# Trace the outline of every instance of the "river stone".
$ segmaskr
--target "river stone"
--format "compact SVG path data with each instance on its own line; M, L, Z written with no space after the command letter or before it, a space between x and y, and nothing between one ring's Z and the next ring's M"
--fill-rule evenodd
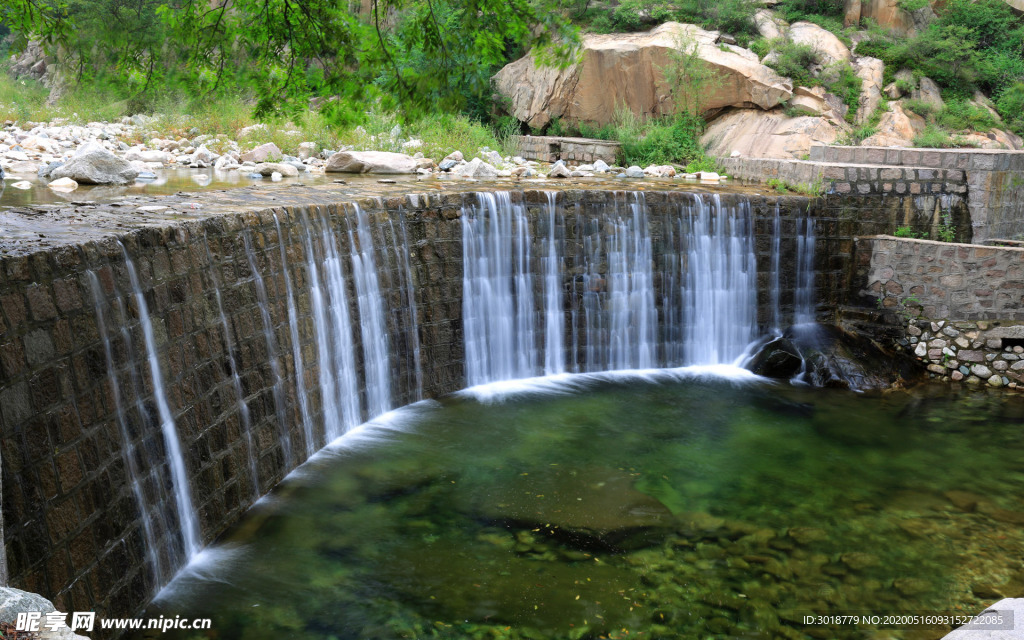
M572 172L562 163L556 163L551 169L547 177L554 178L566 178L570 177Z
M634 165L627 168L625 172L626 177L635 178L644 178L644 172L642 168L638 166Z
M1003 617L1004 623L1012 619L1014 624L994 625L990 621L986 624L983 617L978 620L961 627L946 635L942 640L1020 640L1021 622L1024 618L1024 598L1006 598L996 602L986 609L985 612L992 612ZM994 629L995 626L1001 626L1001 629Z
M763 347L749 362L745 367L755 374L771 378L790 379L802 368L803 361L798 351L788 339L782 338L776 338Z
M292 177L298 176L298 170L293 166L289 164L279 163L262 163L257 165L253 168L253 172L265 176L271 176L275 173L279 173L283 176Z
M478 158L474 157L472 160L465 164L457 167L450 172L454 175L465 178L488 179L497 177L498 173L496 168Z
M55 631L44 628L45 614L59 610L50 601L39 595L8 587L0 587L0 621L15 625L19 613L38 612L44 614L44 618L40 621L40 631L36 637L40 640L88 640L83 636L77 635L66 626ZM65 620L70 621L70 616Z
M128 161L117 157L108 151L99 149L94 149L85 153L75 155L62 166L52 171L51 177L55 179L67 177L81 184L127 184L134 181L138 174Z
M595 467L573 468L560 466L540 469L516 476L514 480L488 492L480 492L473 509L482 519L540 529L584 548L603 548L626 549L643 547L658 542L671 531L675 521L669 509L657 499L633 488L634 477L616 469Z
M385 587L415 601L435 619L497 623L546 629L560 637L572 637L570 633L581 628L588 629L587 637L595 637L626 626L634 626L645 620L643 610L631 611L633 589L642 589L635 572L592 561L568 563L514 557L501 547L485 542L462 544L439 542L434 544L400 548L394 552L378 574ZM609 585L633 585L615 597L609 597Z
M262 163L268 161L276 161L283 158L283 154L276 144L269 142L258 146L251 150L241 154L240 159L244 162L249 161L257 163Z
M405 154L389 152L369 151L360 152L354 151L340 151L329 158L324 172L393 174L414 174L419 167L431 167L434 163L428 159L417 159Z
M993 375L991 370L987 366L979 364L974 364L976 365L971 366L971 373L976 376L980 378L987 379Z
M78 187L78 183L69 178L60 178L47 183L49 188L56 191L72 191Z

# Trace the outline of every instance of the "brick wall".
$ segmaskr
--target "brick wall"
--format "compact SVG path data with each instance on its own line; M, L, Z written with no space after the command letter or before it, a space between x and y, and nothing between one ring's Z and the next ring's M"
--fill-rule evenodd
M549 136L522 136L518 142L519 155L525 159L546 162L554 162L560 159L564 161L576 164L588 164L600 159L609 164L614 166L621 144L615 141L610 141L593 139Z

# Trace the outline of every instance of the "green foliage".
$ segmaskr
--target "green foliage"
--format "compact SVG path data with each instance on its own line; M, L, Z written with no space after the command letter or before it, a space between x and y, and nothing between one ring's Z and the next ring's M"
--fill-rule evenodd
M910 12L920 10L930 5L929 0L898 0L898 6L905 11Z
M801 20L805 20L810 16L829 16L840 17L844 15L844 0L787 0L778 7L786 19L791 22Z
M900 78L895 81L896 87L901 93L905 95L909 94L915 90L916 84L912 81L905 78Z
M898 226L893 235L897 237L918 239L925 238L927 234L923 232L914 232L911 226L907 225L908 226Z
M621 143L621 162L625 165L640 165L677 163L688 164L705 156L700 141L700 136L704 128L704 120L698 116L683 113L669 119L643 121L631 115L627 116L620 112L617 116L617 138Z
M948 133L942 130L934 124L928 124L923 132L915 136L912 143L914 147L939 148L949 148L953 146L952 141Z
M664 67L659 69L668 87L677 111L681 109L692 118L704 115L707 97L713 94L723 81L722 76L706 61L700 56L698 43L684 39L676 42L676 46L668 53L669 63Z
M724 0L716 2L709 0L623 0L611 9L589 10L580 16L582 23L591 31L602 33L621 31L630 32L646 30L664 22L673 21L695 24L708 29L714 29L733 34L740 44L745 44L758 36L753 17L760 5L754 0Z
M911 98L912 99L907 99L902 102L902 107L906 110L926 118L936 112L935 104L924 100Z
M723 173L722 169L718 164L715 158L704 155L689 162L685 168L686 173L710 172Z
M766 38L761 37L751 42L749 46L750 50L754 52L758 57L759 59L763 59L771 50L771 42Z
M987 131L997 126L997 121L987 109L969 104L966 100L950 99L936 116L936 123L948 130L966 130Z
M853 122L859 107L859 102L863 81L848 63L838 62L825 68L817 80L826 87L828 91L841 99L848 108L846 118L847 122Z
M938 225L937 230L938 240L945 242L955 242L956 236L956 226L952 223L951 214L949 211L942 214L942 223Z
M766 181L767 186L785 194L791 192L813 197L822 196L825 192L824 184L821 180L817 180L811 184L793 183L777 178L772 178Z
M1004 119L1007 125L1012 129L1019 134L1024 132L1024 81L1019 81L1003 89L999 94L996 101L996 109Z
M775 59L766 63L782 76L791 78L795 86L815 86L817 82L810 72L810 67L820 63L820 54L810 45L797 43L784 39L779 39L772 42L772 48L775 53Z

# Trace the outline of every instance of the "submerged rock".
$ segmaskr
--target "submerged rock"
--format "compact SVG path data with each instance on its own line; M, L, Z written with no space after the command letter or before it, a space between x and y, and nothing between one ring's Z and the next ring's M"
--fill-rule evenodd
M637 548L656 543L670 533L675 521L669 509L657 499L635 489L633 476L619 470L595 467L584 468L552 467L523 474L492 492L474 495L473 512L483 519L535 528L585 548L601 547L622 549Z
M817 387L847 388L857 390L878 390L891 388L897 381L914 379L920 376L920 371L912 358L901 352L896 353L887 351L865 336L849 333L838 327L830 325L813 324L791 327L785 335L805 358L808 382Z

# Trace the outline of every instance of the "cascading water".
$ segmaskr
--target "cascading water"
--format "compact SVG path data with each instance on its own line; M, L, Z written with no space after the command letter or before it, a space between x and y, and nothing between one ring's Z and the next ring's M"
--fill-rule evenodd
M544 362L544 375L560 374L565 372L565 323L562 284L562 273L564 269L563 251L559 245L558 232L561 227L558 218L558 209L556 205L557 192L546 192L547 203L546 214L548 228L545 248L547 253L542 260L544 276L545 355Z
M194 556L201 548L201 538L195 510L193 506L187 472L175 423L167 398L158 356L156 341L145 298L133 262L125 247L121 245L145 341L153 388L153 397L156 403L175 491L176 504L184 545L186 560Z
M244 230L242 235L247 259L254 282L267 351L273 382L273 395L280 434L279 439L286 462L290 468L294 463L290 435L286 415L286 400L284 390L284 378L280 361L278 355L278 347L273 328L273 322L269 311L270 307L265 284L259 270L248 230Z
M463 249L463 321L465 334L467 379L470 385L537 375L534 302L530 267L529 226L525 206L512 204L509 192L478 193L478 204L462 215Z
M808 214L798 220L797 245L797 280L795 289L794 314L794 324L799 325L811 324L815 321L814 287L815 275L814 267L815 253L815 236L814 221Z
M227 354L231 372L232 384L235 393L241 424L241 428L246 440L246 448L252 489L254 498L258 498L260 494L260 485L255 444L253 438L250 412L245 397L235 355L235 346L229 322L224 310L219 280L207 239L204 235L203 242L212 283Z
M756 258L754 251L752 216L745 200L735 207L723 207L719 194L714 194L708 204L701 198L694 198L694 205L688 213L689 231L687 235L687 284L683 314L686 324L684 354L687 365L733 363L742 356L756 333Z
M769 302L771 309L771 333L776 336L781 335L781 270L780 266L781 256L781 218L779 205L776 203L773 216L772 229Z
M324 254L323 263L325 279L329 324L325 332L330 338L331 347L329 360L321 361L337 373L333 377L334 385L322 389L322 393L334 396L330 403L337 422L324 421L325 434L328 442L340 437L345 431L361 422L361 412L359 392L356 376L355 351L342 263L337 245L337 239L327 214L321 217L321 238Z
M118 427L122 441L124 456L134 497L141 516L146 546L147 560L157 584L164 584L164 576L157 552L159 548L151 508L146 499L143 487L145 475L136 458L136 449L131 438L125 406L123 402L111 342L108 334L103 293L99 280L94 271L88 270L87 275L92 291L99 332L103 343L105 357L116 413Z
M307 457L313 453L312 444L312 418L310 414L309 403L306 391L301 342L299 332L299 324L294 292L287 257L287 252L280 222L278 216L274 214L275 225L277 232L281 261L281 267L284 277L288 308L288 319L293 355L294 371L302 425L306 440L306 447Z
M400 268L399 279L405 283L402 287L400 282L399 287L404 293L403 309L395 311L396 322L401 322L400 316L405 315L405 330L403 334L406 339L406 352L412 354L410 375L414 390L414 400L421 400L423 387L421 357L421 349L419 336L417 307L413 281L408 240L404 219L400 210L399 223L400 237L396 232L395 226L392 218L388 220L392 241L392 245L396 258L397 264Z
M360 332L364 355L368 418L374 418L392 409L390 353L387 326L383 309L383 299L379 283L375 253L368 215L358 205L354 205L357 221L356 234L349 226L349 236L351 251L352 272L354 277L360 321Z
M577 249L572 270L569 314L573 371L588 372L737 362L757 335L757 263L755 254L753 213L745 199L726 205L719 196L696 196L679 206L678 213L658 219L660 250L656 258L650 211L642 193L628 193L595 215L576 210L572 236L560 242L557 231L568 234L568 223L558 224L558 212L552 196L538 218L541 229L546 224L539 269L543 282L543 298L535 300L531 277L529 220L524 206L512 204L509 193L478 194L478 205L465 207L462 218L464 265L463 315L468 383L472 385L564 371L565 311L562 295L568 277L563 245L570 240ZM533 330L534 325L544 328L543 348Z

